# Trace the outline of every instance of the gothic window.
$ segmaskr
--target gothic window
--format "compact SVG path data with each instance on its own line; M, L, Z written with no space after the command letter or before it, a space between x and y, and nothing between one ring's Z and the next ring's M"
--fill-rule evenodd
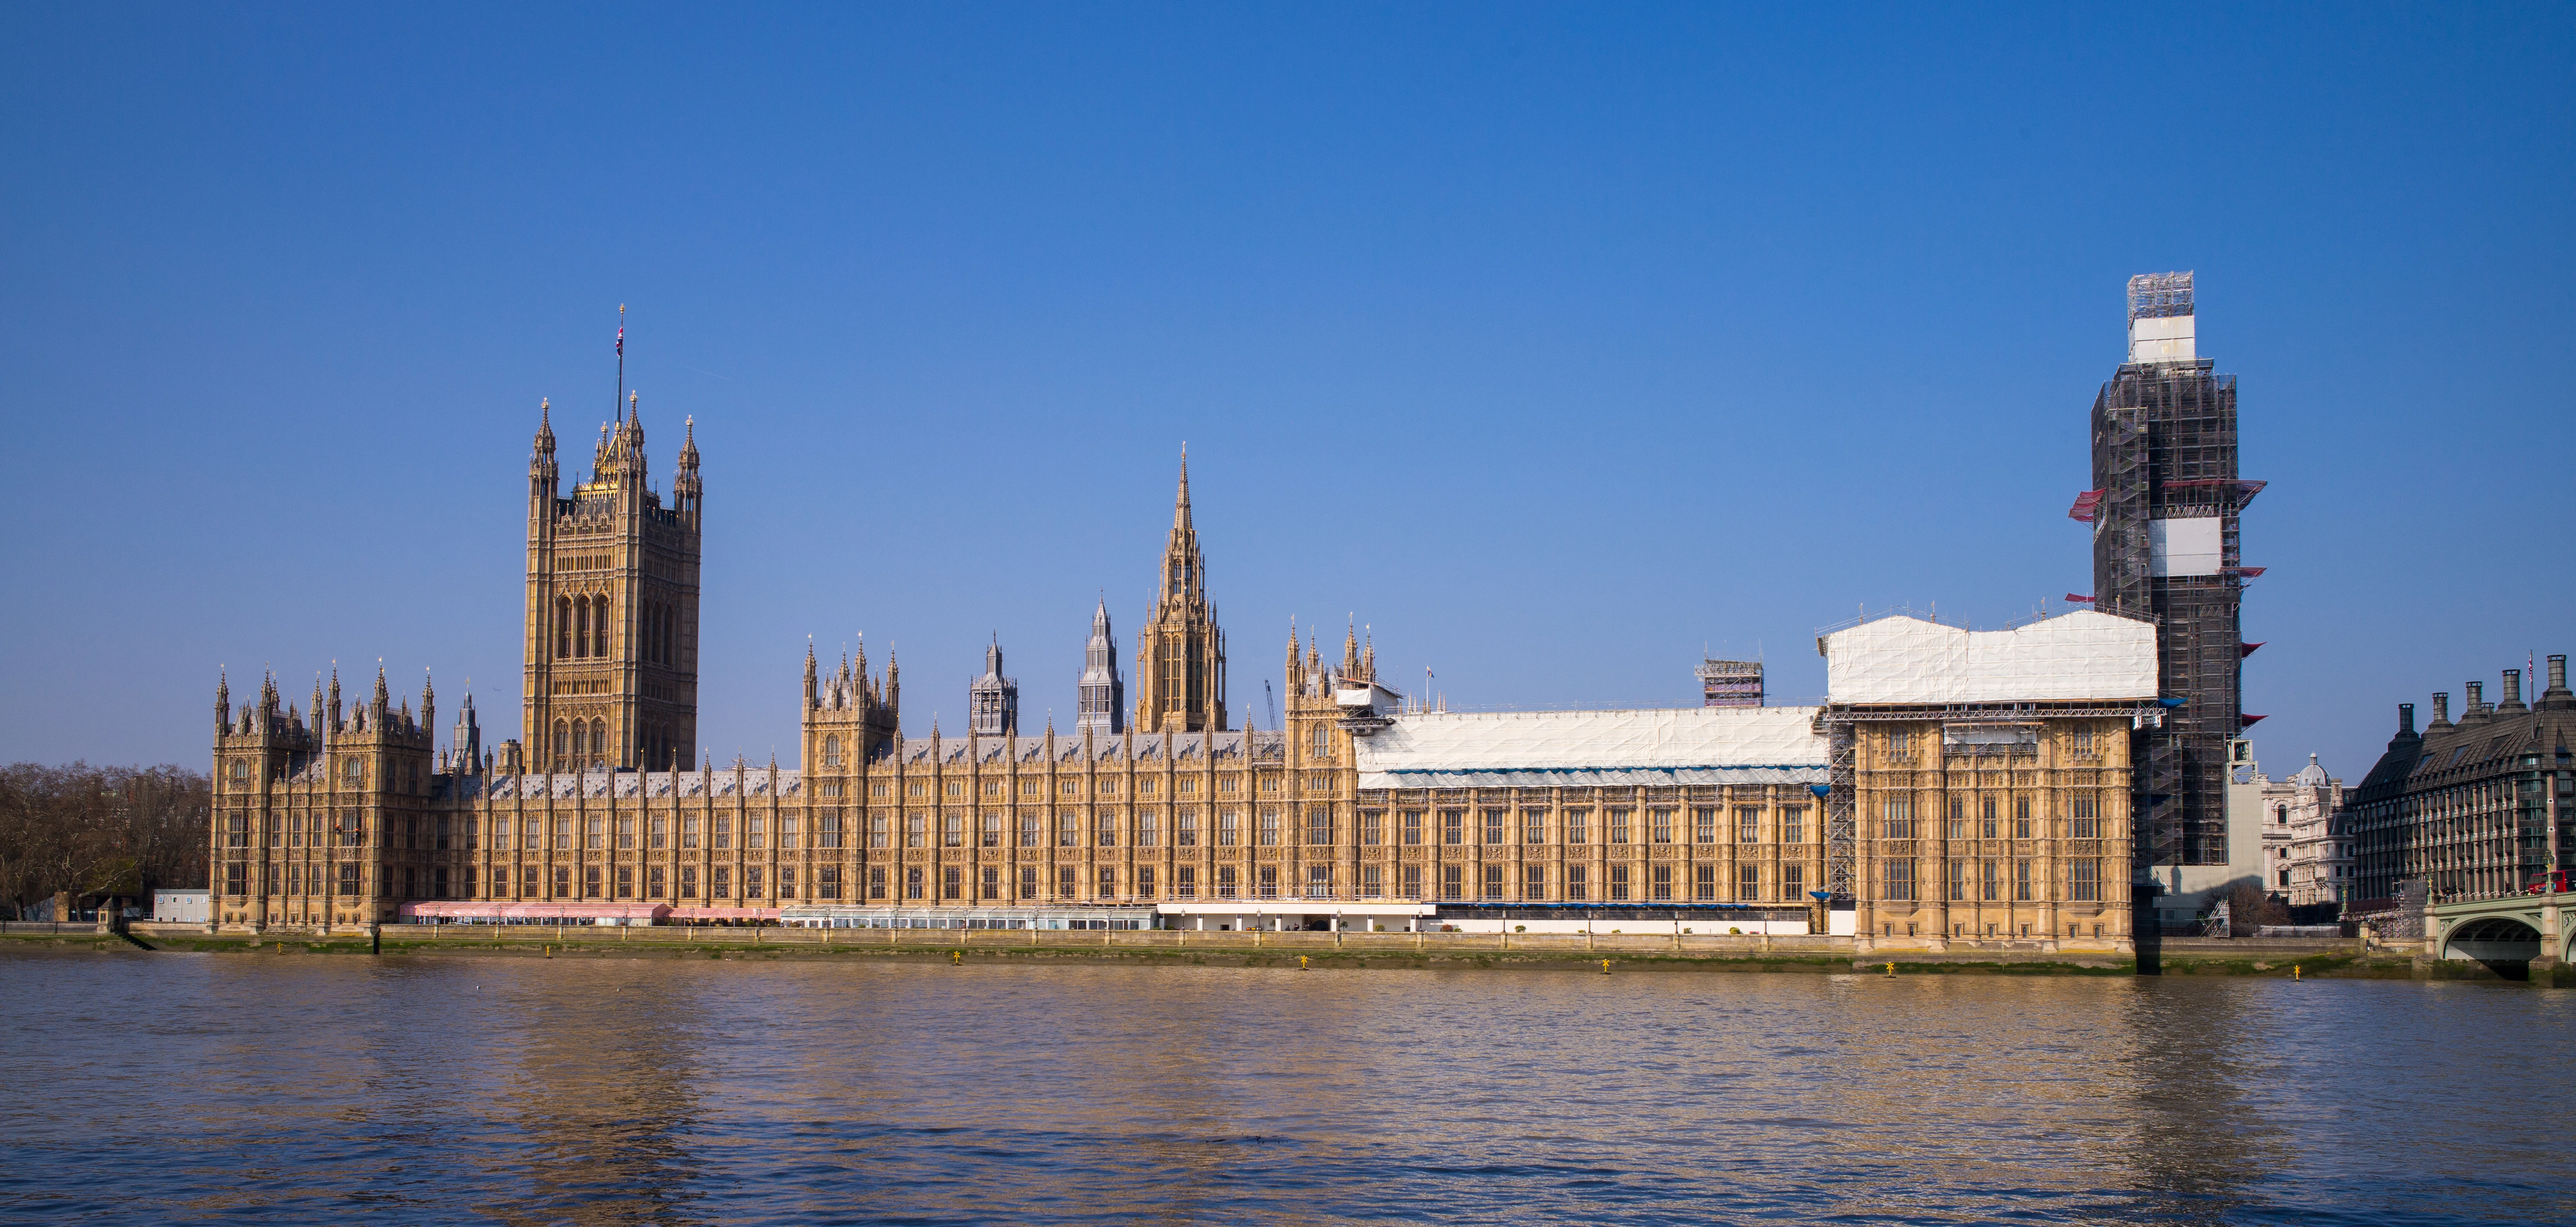
M1307 844L1315 846L1326 846L1332 842L1331 810L1329 805L1317 804L1308 807Z
M1674 811L1668 808L1653 808L1649 814L1649 831L1652 842L1659 844L1668 844L1673 842Z
M563 721L559 720L554 723L553 736L553 753L556 768L561 769L562 761L568 753L568 725Z
M574 723L572 730L572 754L576 759L587 756L588 751L588 730L587 721Z
M608 747L607 731L604 719L595 719L591 721L592 765L596 767L604 765L605 753Z
M1668 864L1659 864L1651 867L1650 880L1650 892L1653 900L1659 902L1669 902L1672 898L1672 866Z
M980 844L984 847L1001 847L1003 840L1003 815L997 811L985 811L981 813L980 826Z
M823 749L823 760L825 765L836 767L842 765L840 740L836 735L826 736Z
M1097 897L1104 900L1113 899L1117 896L1117 871L1113 868L1102 868L1097 871L1098 877L1098 890Z
M2030 798L2025 797L2015 799L2014 812L2014 839L2028 839L2033 837L2033 828Z
M1325 759L1331 756L1330 726L1318 722L1313 728L1313 739L1312 756L1318 759Z
M573 624L572 603L569 598L559 597L555 604L555 657L560 658L570 657L573 652Z
M2000 838L1997 800L1992 797L1981 798L1980 838L1990 840Z
M1781 842L1789 844L1804 843L1804 807L1791 806L1781 809Z
M1174 845L1178 847L1196 847L1198 842L1197 810L1193 807L1184 807L1174 811Z
M1572 809L1565 812L1565 840L1570 845L1582 845L1588 843L1589 811L1585 809Z
M609 602L605 596L593 598L592 605L593 624L592 655L605 658L610 653L609 621Z
M1757 901L1760 897L1760 871L1758 866L1750 865L1741 865L1738 869L1737 900L1743 902Z
M1737 811L1737 842L1744 844L1752 844L1760 842L1760 824L1761 810L1757 807L1739 807Z

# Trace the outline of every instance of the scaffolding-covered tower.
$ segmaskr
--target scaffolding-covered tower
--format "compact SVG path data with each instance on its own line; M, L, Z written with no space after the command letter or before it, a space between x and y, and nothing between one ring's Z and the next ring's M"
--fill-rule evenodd
M1758 661L1743 661L1704 659L1696 672L1703 684L1703 706L1709 708L1758 708L1764 705L1763 664Z
M2093 488L2080 495L2070 515L2094 525L2094 597L2103 611L2153 619L2157 624L2160 693L2173 707L2160 728L2139 732L2136 813L2142 816L2134 849L2140 876L2151 865L2222 865L2228 862L2226 800L2229 743L2242 731L2240 602L2243 583L2262 569L2242 566L2238 516L2263 483L2238 478L2237 381L2197 355L2192 272L2133 276L2128 286L2129 354L2098 396L2091 414Z

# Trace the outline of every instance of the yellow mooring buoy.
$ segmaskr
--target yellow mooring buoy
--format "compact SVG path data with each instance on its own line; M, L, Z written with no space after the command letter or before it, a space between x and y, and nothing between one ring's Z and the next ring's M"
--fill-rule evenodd
M1605 959L1601 962L1602 974L1607 975L1611 974L1611 960Z
M2293 969L2294 977L2294 981L2298 981L2303 979L2300 965L2294 965Z
M952 965L962 965L962 951L952 951Z
M1299 958L1299 966L1301 971L1308 969L1308 956L1301 955Z
M1885 963L1885 974L1892 978L1896 973L1896 965L1892 962Z

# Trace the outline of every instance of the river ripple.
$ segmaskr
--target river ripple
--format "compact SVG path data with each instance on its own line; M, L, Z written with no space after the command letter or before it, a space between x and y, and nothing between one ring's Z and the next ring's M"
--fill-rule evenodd
M2147 1223L2576 1221L2563 1145L2576 1079L2576 992L2464 983L1517 972L1321 971L484 958L0 953L0 999L8 1003L0 1217L15 1221L495 1221L509 1223L2121 1222Z

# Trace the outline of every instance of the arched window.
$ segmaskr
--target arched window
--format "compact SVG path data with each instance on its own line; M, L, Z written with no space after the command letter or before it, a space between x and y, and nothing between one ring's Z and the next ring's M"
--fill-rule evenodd
M609 614L609 600L604 596L594 598L593 605L594 624L593 655L603 657L610 655Z
M571 754L577 758L588 754L588 728L586 722L575 721L572 726L572 739Z
M553 728L553 747L552 754L555 765L559 769L568 751L568 729L565 721L557 720Z
M1320 758L1329 757L1331 753L1330 726L1320 723L1313 727L1313 757Z
M824 741L823 759L825 766L839 767L842 762L840 741L836 735L828 735Z
M587 596L572 601L572 614L575 636L571 655L575 657L586 657L591 654L590 640L589 602Z
M592 759L594 767L604 765L607 750L609 746L606 726L603 719L594 719L591 723Z
M571 656L573 649L573 607L570 599L559 597L556 604L555 619L555 654L559 659Z

